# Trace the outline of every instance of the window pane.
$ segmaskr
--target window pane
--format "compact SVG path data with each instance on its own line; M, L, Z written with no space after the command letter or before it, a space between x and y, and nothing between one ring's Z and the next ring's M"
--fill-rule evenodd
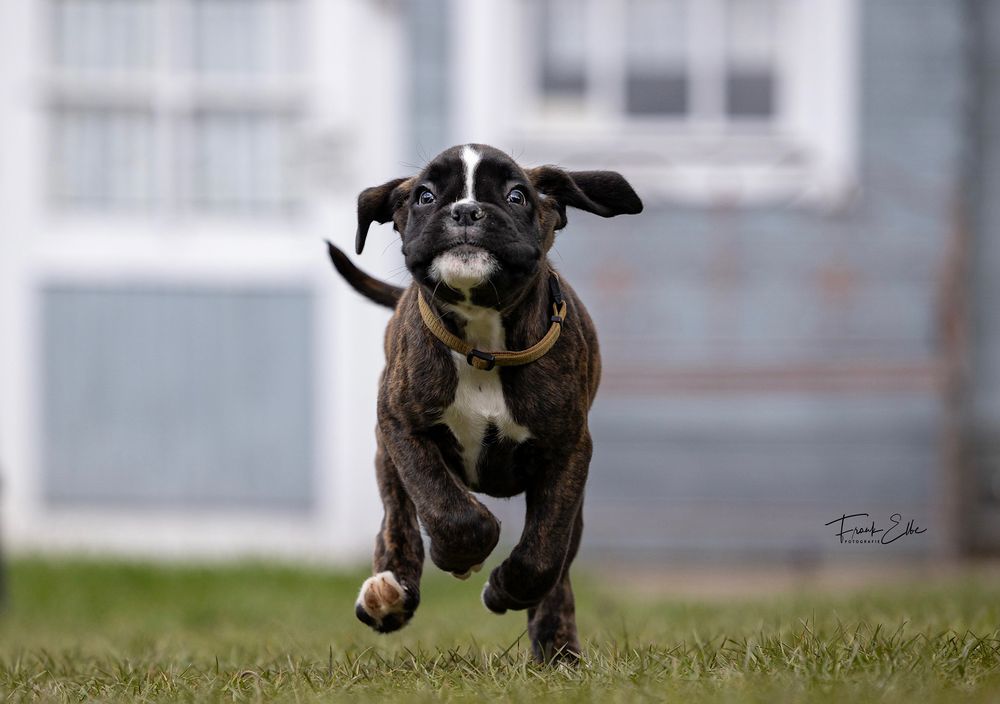
M638 73L630 73L626 87L627 93L627 109L630 114L637 115L681 115L687 112L688 106L687 90L688 84L686 77L679 75L645 75Z
M153 119L149 111L106 108L61 107L53 111L52 118L50 163L52 196L55 203L72 206L82 205L103 208L135 208L147 205L150 200L154 153L153 144Z
M294 184L293 141L296 118L286 113L227 111L206 111L195 115L191 127L192 154L191 203L198 209L249 214L264 212L278 213L293 208L297 200Z
M685 0L628 0L627 7L626 44L627 48L626 107L628 113L636 115L681 115L688 111L688 85L686 59L687 16Z
M152 0L52 0L50 18L53 63L57 66L79 70L139 70L149 68L153 62L155 44L152 30L154 5Z
M727 0L726 57L726 90L727 114L736 117L769 117L775 113L775 55L778 14L775 0Z
M773 74L769 72L754 73L747 71L730 70L727 75L726 93L727 111L730 116L737 117L771 117L774 113L774 83Z
M202 73L243 74L280 74L294 72L299 65L296 38L302 35L298 26L300 3L296 0L194 0L191 60L194 70Z
M541 69L541 90L544 95L580 97L586 89L585 69L586 47L586 4L577 0L542 0L540 25Z

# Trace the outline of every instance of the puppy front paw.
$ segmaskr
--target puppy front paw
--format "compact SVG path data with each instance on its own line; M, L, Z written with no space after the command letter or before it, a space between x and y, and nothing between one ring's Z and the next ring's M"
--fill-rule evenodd
M361 588L355 604L355 613L358 619L380 633L388 633L399 629L408 623L414 612L419 601L419 596L415 588L411 589L401 583L391 571L383 571L366 579Z
M508 610L521 610L536 606L554 586L558 575L558 570L543 571L526 567L510 558L493 570L482 592L482 600L487 609L501 615Z
M478 511L468 511L464 515L452 516L447 520L436 522L427 526L430 542L430 559L437 567L464 579L470 571L477 571L498 543L500 535L500 522L484 506Z
M482 602L487 609L492 612L499 615L505 614L507 610L506 601L502 595L497 590L492 587L488 580L484 585L481 595Z
M482 569L483 563L481 562L473 566L463 573L456 572L452 572L452 575L458 579L462 580L466 580L470 577L472 573L477 573Z

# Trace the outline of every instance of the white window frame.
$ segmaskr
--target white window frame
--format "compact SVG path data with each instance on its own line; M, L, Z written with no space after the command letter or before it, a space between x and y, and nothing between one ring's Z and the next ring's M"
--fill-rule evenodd
M492 141L534 161L548 161L574 168L610 167L624 171L647 198L698 204L806 203L833 208L852 196L856 187L857 73L857 0L785 0L784 23L777 45L775 116L766 120L743 118L721 122L697 119L704 105L719 113L719 97L692 83L691 115L680 118L627 117L616 107L622 104L620 83L610 76L623 75L624 53L623 0L599 0L588 5L593 17L616 41L598 42L588 54L591 75L607 75L589 97L587 114L570 119L543 114L537 93L537 51L525 27L535 9L529 0L510 5L479 0L452 0L454 55L462 60L453 61L453 110L460 140ZM721 0L695 0L702 24L721 8Z

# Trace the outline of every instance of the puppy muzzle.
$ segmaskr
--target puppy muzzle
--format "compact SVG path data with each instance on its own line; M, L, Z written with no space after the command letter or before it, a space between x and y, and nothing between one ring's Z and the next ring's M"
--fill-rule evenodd
M468 289L486 282L499 268L499 263L495 257L485 249L467 244L461 244L436 256L432 262L429 270L429 274L432 280L442 282L453 288Z

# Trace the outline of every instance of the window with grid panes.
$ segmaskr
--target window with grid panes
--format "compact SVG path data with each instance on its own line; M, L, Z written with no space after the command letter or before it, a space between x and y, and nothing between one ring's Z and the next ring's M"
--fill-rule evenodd
M218 214L239 216L290 215L301 199L295 177L296 137L303 111L301 36L303 0L49 0L47 7L49 38L49 193L55 209L117 212Z
M583 0L540 0L537 45L541 48L534 76L543 110L597 112L627 120L635 118L722 123L747 120L765 122L775 116L780 87L777 48L785 0Z

